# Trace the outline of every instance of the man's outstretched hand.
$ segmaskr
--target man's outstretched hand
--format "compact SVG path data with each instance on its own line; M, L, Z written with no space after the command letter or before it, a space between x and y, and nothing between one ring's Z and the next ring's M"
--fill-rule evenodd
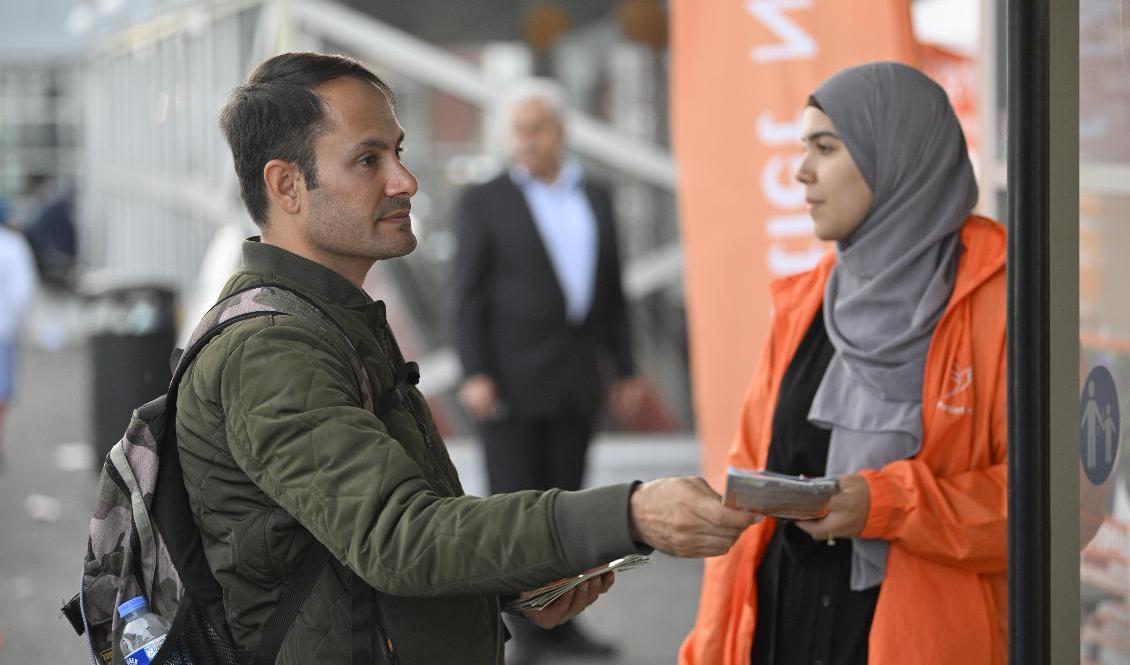
M669 554L681 557L706 557L724 554L747 527L761 521L762 515L727 508L722 505L721 498L703 479L695 477L658 479L641 485L632 493L630 501L630 526L633 539Z
M539 611L529 610L521 610L519 614L544 629L550 629L567 622L596 601L599 596L611 588L614 582L614 573L608 572L585 581ZM519 596L522 600L530 597L536 592L528 591Z

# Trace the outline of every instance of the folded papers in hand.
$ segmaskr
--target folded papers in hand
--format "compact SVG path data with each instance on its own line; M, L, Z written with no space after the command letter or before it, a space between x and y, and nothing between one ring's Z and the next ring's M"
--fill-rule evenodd
M523 610L539 611L584 582L588 580L608 572L620 573L650 563L650 556L633 554L615 560L604 566L592 569L576 576L564 579L551 583L533 591L530 597L516 600L507 603L504 609L511 612Z
M800 520L821 518L828 513L827 503L838 490L838 479L828 477L810 478L780 474L768 471L729 467L723 504L728 507L784 518Z

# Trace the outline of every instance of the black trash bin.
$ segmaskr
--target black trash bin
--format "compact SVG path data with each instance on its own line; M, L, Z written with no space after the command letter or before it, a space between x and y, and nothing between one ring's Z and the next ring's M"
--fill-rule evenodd
M163 285L132 285L105 288L90 294L92 332L88 345L91 363L93 447L97 456L96 471L100 471L102 462L112 446L121 439L134 409L164 393L171 378L169 360L176 341L176 293Z

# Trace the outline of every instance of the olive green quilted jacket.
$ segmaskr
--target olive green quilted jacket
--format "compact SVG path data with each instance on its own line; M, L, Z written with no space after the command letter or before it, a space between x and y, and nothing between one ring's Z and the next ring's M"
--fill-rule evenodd
M628 531L629 484L575 492L526 492L482 498L465 495L422 395L413 388L405 401L380 418L363 408L349 358L315 322L274 314L237 323L205 347L183 379L177 403L177 431L186 487L210 565L224 591L225 610L234 637L241 648L254 649L287 581L312 537L322 542L339 562L377 589L388 638L401 664L498 663L502 640L498 597L535 587L637 550ZM395 385L394 370L404 362L386 321L385 308L335 272L278 248L251 240L245 243L242 269L228 282L222 296L260 284L282 285L317 303L345 332L358 351L378 395ZM331 564L320 577L286 637L277 664L350 664L350 593L345 568Z

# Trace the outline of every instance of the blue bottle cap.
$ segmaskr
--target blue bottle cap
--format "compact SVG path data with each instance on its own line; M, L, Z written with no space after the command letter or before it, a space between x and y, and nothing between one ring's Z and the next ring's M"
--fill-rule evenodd
M124 618L133 611L143 608L147 608L147 603L144 597L139 596L131 599L125 602L119 606L118 611L120 617Z

